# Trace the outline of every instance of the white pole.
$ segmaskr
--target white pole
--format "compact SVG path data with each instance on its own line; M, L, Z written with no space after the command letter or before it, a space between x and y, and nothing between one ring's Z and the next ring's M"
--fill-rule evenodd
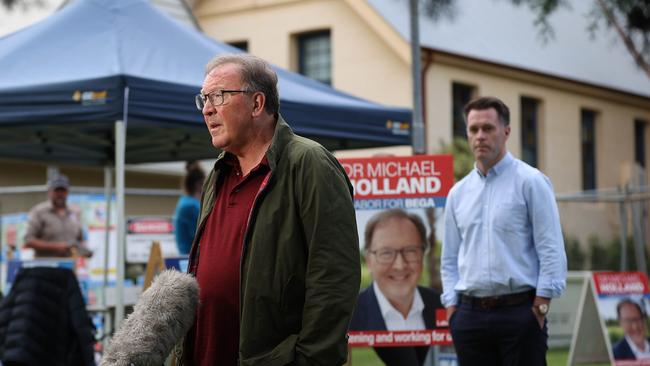
M117 268L116 285L115 330L119 330L120 325L124 317L124 291L125 269L125 233L126 229L125 220L125 190L124 175L126 148L126 129L128 120L129 86L124 87L123 106L123 121L115 121L115 157L116 205L117 225L116 229L117 239L117 259L116 264Z
M107 166L104 169L104 185L105 207L105 232L104 255L104 260L103 267L104 265L103 288L103 299L102 306L106 307L107 302L106 295L106 289L108 286L108 279L110 267L109 259L110 239L111 212L112 190L112 171L111 167Z
M124 318L124 289L125 271L124 264L125 242L125 226L124 193L124 176L125 154L125 140L126 136L125 132L126 128L124 121L115 121L115 177L116 199L116 207L117 225L116 229L117 247L117 258L116 265L117 274L116 278L115 323L115 330L118 330L121 322Z
M112 171L111 167L107 165L104 169L104 186L105 208L105 237L103 255L104 253L103 270L102 293L102 301L100 305L105 312L103 331L103 339L102 343L105 348L108 344L112 330L111 318L107 306L107 297L108 279L110 268L109 254L110 255L111 219L112 184Z

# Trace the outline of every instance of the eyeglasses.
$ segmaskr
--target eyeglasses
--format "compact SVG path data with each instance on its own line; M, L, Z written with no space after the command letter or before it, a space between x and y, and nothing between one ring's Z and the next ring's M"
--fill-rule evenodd
M623 323L632 324L641 324L644 322L644 318L642 317L632 317L630 318L621 318L621 322Z
M407 247L398 250L387 248L371 251L367 251L376 257L378 263L383 264L392 264L396 258L396 256L399 252L404 260L405 261L411 263L420 261L422 258L424 250L424 246L413 246Z
M225 102L225 95L228 93L248 93L253 91L247 89L239 90L225 90L223 89L204 94L201 92L195 96L195 103L198 110L202 111L204 107L206 102L209 100L213 107L222 106Z

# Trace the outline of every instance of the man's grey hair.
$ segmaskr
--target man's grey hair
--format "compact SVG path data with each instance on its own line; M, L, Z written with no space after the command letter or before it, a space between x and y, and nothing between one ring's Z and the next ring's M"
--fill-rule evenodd
M421 218L416 214L407 212L401 209L389 209L391 210L382 211L372 216L366 224L364 235L364 250L368 251L371 249L373 237L377 226L392 219L405 219L413 223L417 230L422 246L426 249L427 245L426 230L425 226Z
M276 73L268 62L258 57L248 54L227 54L218 56L209 61L206 66L206 75L216 68L228 64L234 64L240 67L241 80L244 87L253 92L262 92L265 96L265 111L277 118L279 114L279 109L280 105L278 89L277 88L278 78Z

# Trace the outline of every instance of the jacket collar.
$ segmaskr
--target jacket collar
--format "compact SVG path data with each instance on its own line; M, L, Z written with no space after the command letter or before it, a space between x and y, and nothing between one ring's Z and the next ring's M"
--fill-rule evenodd
M266 156L271 170L275 170L276 167L282 155L284 149L294 134L291 128L281 115L278 115L278 119L276 125L274 135L270 146L266 153Z
M270 145L265 155L269 164L270 169L274 171L280 159L284 149L294 134L291 128L281 115L278 114L278 118L276 124L273 137ZM222 161L228 153L222 150L215 163L215 167L222 163Z

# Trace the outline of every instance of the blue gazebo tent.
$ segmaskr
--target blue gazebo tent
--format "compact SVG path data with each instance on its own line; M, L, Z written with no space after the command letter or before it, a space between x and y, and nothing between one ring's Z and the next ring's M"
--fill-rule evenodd
M200 88L205 63L217 54L239 52L167 17L145 1L131 0L77 0L38 24L0 39L0 138L8 137L12 144L0 143L0 157L28 158L79 163L104 164L113 160L110 137L113 121L128 119L126 154L127 163L176 160L214 157L214 151L209 144L200 113L194 108L193 97ZM315 138L330 148L347 148L409 143L408 128L410 113L407 109L389 108L354 97L302 76L277 68L280 79L281 112L297 133ZM34 139L42 141L34 146Z
M200 114L194 107L193 96L199 90L203 77L203 66L216 54L239 52L234 48L217 42L194 30L173 21L143 0L76 0L42 22L0 39L0 157L67 163L115 166L118 251L118 278L116 318L120 321L123 317L124 239L124 163L132 163L207 158L215 156ZM330 148L347 148L409 143L410 112L406 109L386 107L354 97L285 70L277 69L280 78L281 112L297 133L314 138Z

